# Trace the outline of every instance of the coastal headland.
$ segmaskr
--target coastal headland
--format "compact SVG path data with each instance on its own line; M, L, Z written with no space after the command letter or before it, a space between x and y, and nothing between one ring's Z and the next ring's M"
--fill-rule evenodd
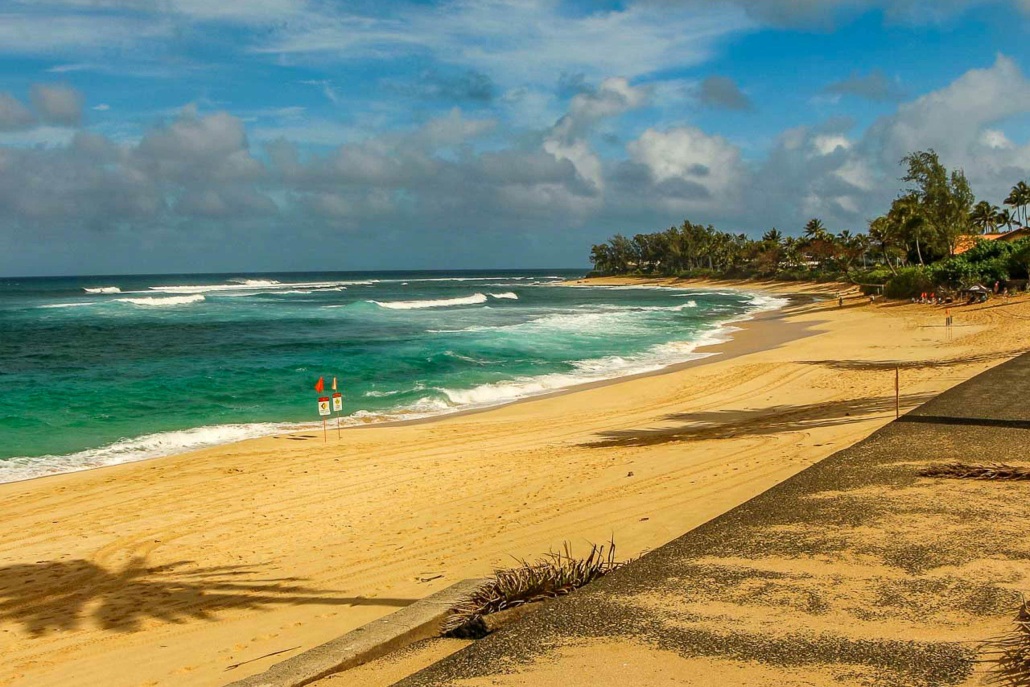
M0 486L6 524L0 554L0 685L218 685L264 670L270 664L357 627L463 578L480 576L516 557L534 557L569 540L574 547L615 538L620 557L636 557L727 511L875 431L895 417L894 372L899 369L901 412L1025 351L1030 329L1030 299L1024 297L950 308L955 326L946 328L944 307L893 302L873 303L849 289L840 308L841 285L690 283L694 287L759 289L801 295L786 308L741 324L732 341L702 350L715 356L654 374L427 422L350 429L324 443L314 431L281 435L158 459Z

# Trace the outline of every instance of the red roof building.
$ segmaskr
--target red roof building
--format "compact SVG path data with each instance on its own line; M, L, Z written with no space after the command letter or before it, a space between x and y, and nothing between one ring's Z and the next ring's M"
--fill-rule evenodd
M954 254L959 255L973 248L979 240L993 241L997 240L1011 242L1030 236L1030 227L1023 227L1009 232L959 236L955 247Z

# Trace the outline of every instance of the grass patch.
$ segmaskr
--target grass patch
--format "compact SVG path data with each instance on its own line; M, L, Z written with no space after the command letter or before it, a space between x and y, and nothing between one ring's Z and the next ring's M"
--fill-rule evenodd
M561 552L551 552L534 563L518 558L516 567L494 570L494 578L452 609L442 628L444 636L463 638L479 638L488 633L483 618L487 615L530 603L563 596L624 565L615 560L615 545L613 539L608 546L592 544L589 552L584 558L577 558L572 555L569 543L565 543Z
M933 464L919 471L919 475L925 477L988 480L1000 480L1023 481L1030 480L1030 468L1012 466L1004 464L990 464L980 465L955 462L944 464Z

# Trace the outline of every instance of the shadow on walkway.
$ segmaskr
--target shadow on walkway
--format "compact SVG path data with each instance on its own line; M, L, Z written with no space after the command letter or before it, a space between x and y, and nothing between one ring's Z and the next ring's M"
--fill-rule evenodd
M276 605L375 605L404 607L416 599L341 597L297 584L297 578L253 579L254 568L231 566L195 568L187 560L150 568L142 558L134 558L122 570L107 570L88 560L49 561L0 567L0 622L11 621L19 623L34 637L53 631L77 630L89 616L104 630L127 632L139 630L143 619L151 618L171 623L182 623L189 619L213 619L216 612L237 609L256 609Z
M684 423L679 427L621 430L602 433L600 439L583 445L593 448L647 446L691 440L708 440L773 434L847 424L863 421L865 415L894 411L896 399L892 396L877 397L797 406L786 405L750 410L733 410L675 414L664 417L664 421ZM933 396L925 394L901 395L901 405L908 407L923 403Z
M1011 358L1022 353L1022 350L995 352L935 360L909 361L816 360L800 361L801 364L822 366L831 369L859 371L891 371L896 368L904 370L915 369L928 369L945 368L975 363L984 363Z

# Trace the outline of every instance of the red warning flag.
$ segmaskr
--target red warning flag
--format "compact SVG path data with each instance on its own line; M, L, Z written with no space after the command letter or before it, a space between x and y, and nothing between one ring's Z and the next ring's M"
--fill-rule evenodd
M319 393L323 393L324 389L324 378L320 377L317 382L314 386L314 390Z

